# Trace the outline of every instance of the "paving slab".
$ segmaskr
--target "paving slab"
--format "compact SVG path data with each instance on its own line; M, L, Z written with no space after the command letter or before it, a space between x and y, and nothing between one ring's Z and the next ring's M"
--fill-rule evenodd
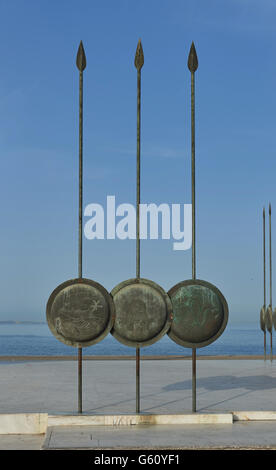
M130 427L122 426L118 427L102 426L65 426L48 428L46 438L43 445L43 449L53 450L60 449L152 449L256 449L276 449L276 422L263 423L263 422L238 422L231 425L225 425L221 424L213 425L206 424L202 425L160 425L156 426L140 425Z
M21 435L15 434L17 435L0 435L0 450L41 450L45 439L45 434L33 435Z

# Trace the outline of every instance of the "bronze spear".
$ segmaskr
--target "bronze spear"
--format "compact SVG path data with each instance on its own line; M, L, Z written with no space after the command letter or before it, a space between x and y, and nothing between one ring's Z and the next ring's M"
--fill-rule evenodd
M84 48L81 40L77 53L76 64L79 71L79 202L78 225L78 276L81 280L82 276L82 245L83 205L83 72L86 67L86 58ZM82 349L80 346L78 349L78 409L79 413L82 413Z
M144 64L144 58L142 44L140 39L139 39L136 51L134 64L137 70L137 153L136 176L136 191L137 189L136 198L136 278L140 278L140 152L141 144L140 146L141 124L140 126L141 118L141 70ZM136 348L136 413L140 413L140 348Z
M269 202L269 261L270 281L270 302L266 312L266 319L267 329L270 333L270 357L272 363L273 358L272 337L272 328L273 324L272 313L272 257L271 236L271 205Z
M195 202L195 72L198 67L198 59L194 43L193 41L189 52L188 63L188 67L191 73L191 159L191 163L192 173L191 171L192 180L191 184L192 190L192 278L196 280L196 235ZM192 348L192 408L193 412L196 412L196 348Z
M264 302L260 312L260 326L264 334L264 360L266 360L266 324L265 320L266 312L266 260L265 239L265 208L263 208L263 277L264 285L263 283L264 291Z

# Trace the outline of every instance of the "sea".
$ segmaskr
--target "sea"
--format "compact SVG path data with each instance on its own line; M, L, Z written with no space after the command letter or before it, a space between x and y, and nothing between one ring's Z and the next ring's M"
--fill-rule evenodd
M15 323L11 324L0 324L0 356L73 356L77 354L76 348L63 344L54 337L50 331L47 323ZM220 337L213 343L205 347L197 349L197 355L208 355L217 356L224 355L231 356L250 355L264 355L264 335L258 323L255 323L240 323L228 325ZM90 356L116 356L135 355L135 349L124 345L120 343L109 333L101 342L89 347L83 348L83 355ZM153 345L141 348L141 355L161 356L166 355L170 356L191 355L191 349L182 347L171 340L168 335L166 335ZM270 334L266 333L267 351L268 355L270 351Z

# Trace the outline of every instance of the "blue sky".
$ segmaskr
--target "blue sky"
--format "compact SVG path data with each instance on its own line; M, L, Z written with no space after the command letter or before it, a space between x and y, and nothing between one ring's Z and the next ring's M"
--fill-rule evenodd
M0 4L1 24L0 124L1 260L0 280L1 286L0 319L44 320L46 302L53 289L63 281L77 276L78 74L75 63L79 41L83 41L87 59L84 76L84 205L93 202L105 205L106 195L115 195L117 203L135 203L136 151L136 73L134 57L138 39L142 39L145 61L142 71L141 202L190 203L190 77L186 62L191 43L195 42L199 63L196 75L196 177L197 227L197 277L216 284L228 301L231 321L258 321L263 298L262 287L262 207L272 203L272 253L275 266L275 247L274 212L276 208L275 186L276 72L276 5L274 1L236 0L139 0L89 0L35 0L2 0ZM118 283L135 275L135 241L107 240L84 241L84 276L96 280L110 290ZM141 275L158 283L167 290L178 282L191 277L191 250L185 252L173 251L171 240L148 240L141 243Z

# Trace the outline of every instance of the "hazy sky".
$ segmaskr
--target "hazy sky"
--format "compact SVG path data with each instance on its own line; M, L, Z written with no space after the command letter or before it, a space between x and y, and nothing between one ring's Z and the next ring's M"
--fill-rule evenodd
M0 122L1 262L0 280L1 290L0 319L44 320L46 303L51 292L59 283L77 276L78 132L78 72L75 62L79 41L83 41L87 59L84 76L84 205L94 202L105 205L107 195L115 195L117 203L135 203L136 153L136 73L134 59L138 38L142 39L145 61L142 71L141 198L144 203L190 203L190 74L186 65L191 42L195 42L199 63L196 75L196 140L197 276L215 284L223 293L228 301L231 321L258 320L263 299L262 286L262 207L272 203L272 226L273 264L276 257L274 213L276 206L275 180L276 160L276 3L272 0L138 0L65 0L0 0L1 29ZM109 290L121 281L135 276L135 241L84 240L84 276L101 283ZM167 290L178 282L191 277L191 251L173 251L171 240L152 240L141 243L141 276L155 281Z

